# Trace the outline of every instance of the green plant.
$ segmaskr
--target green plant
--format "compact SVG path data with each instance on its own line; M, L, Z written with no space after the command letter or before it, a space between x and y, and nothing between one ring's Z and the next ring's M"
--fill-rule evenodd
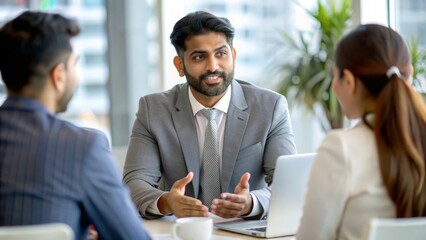
M426 82L425 84L426 78L426 49L420 46L419 43L420 42L418 37L414 36L409 39L406 40L408 48L410 52L411 56L411 62L413 66L413 85L415 89L424 95L426 94Z
M289 103L295 105L302 104L318 118L324 131L327 131L333 128L339 128L343 126L344 115L338 102L335 96L331 91L331 70L333 62L335 44L349 28L351 16L351 0L341 0L339 6L335 0L331 0L330 6L318 0L316 10L313 11L305 9L310 17L312 17L316 23L316 29L312 32L299 32L296 38L292 37L286 33L282 32L284 46L297 53L295 62L279 62L275 74L281 78L279 79L280 85L278 91L289 99Z

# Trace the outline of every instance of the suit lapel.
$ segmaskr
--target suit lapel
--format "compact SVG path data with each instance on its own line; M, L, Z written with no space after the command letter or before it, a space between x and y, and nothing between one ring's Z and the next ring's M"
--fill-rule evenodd
M192 110L188 95L188 88L187 84L183 84L181 88L177 89L177 98L175 108L176 106L176 113L173 117L173 120L176 130L181 146L188 172L193 172L194 176L192 182L195 197L198 197L199 183L200 168L200 164L198 144L198 139L196 130L193 118Z
M228 110L225 128L223 147L222 160L222 181L221 183L223 187L222 191L227 191L228 187L229 187L233 171L235 164L240 148L241 144L249 118L248 107L247 103L245 99L243 91L241 87L236 80L233 80L232 85L232 92L231 101Z

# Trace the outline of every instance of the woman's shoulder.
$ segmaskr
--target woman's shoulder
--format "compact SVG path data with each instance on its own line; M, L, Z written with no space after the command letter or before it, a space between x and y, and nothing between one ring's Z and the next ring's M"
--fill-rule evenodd
M336 158L343 160L348 163L353 161L357 162L361 161L358 159L369 159L376 158L377 152L377 148L374 133L367 125L361 123L351 128L345 129L339 129L330 131L324 139L321 144L319 151L328 152Z
M374 139L374 134L373 130L369 128L366 124L360 122L354 126L350 128L339 129L335 129L328 132L325 138L325 139L329 138L330 139L339 139L343 141L352 142L356 143L357 145L359 141L364 141L368 139Z

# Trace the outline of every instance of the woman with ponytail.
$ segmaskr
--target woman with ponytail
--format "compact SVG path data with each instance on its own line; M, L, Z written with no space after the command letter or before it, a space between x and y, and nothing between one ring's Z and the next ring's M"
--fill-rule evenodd
M360 26L344 37L337 45L334 65L332 70L333 76L332 88L338 99L348 119L362 119L354 128L331 131L322 142L311 173L304 209L304 213L297 236L297 240L313 239L317 240L350 239L360 239L371 218L402 218L426 216L425 158L426 154L426 107L421 96L412 88L410 81L412 70L408 49L402 37L390 28L374 24Z

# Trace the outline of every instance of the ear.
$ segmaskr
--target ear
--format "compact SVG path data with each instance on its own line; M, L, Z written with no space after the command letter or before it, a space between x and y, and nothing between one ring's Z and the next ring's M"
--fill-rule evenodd
M185 76L184 71L184 65L183 61L179 56L175 56L173 60L174 65L176 68L178 72L180 77L181 77Z
M235 64L237 54L235 48L232 49L232 53L234 64Z
M63 92L66 86L66 72L65 65L62 63L60 63L53 68L50 75L53 88L58 92L61 93Z
M413 81L413 78L414 68L412 64L409 65L409 70L408 81L409 85L412 85Z
M345 84L347 88L348 92L348 93L353 94L357 91L358 86L358 82L356 77L354 76L352 72L346 69L344 69L343 74L343 84Z
M409 75L411 78L414 72L414 68L412 64L410 64L409 67Z

